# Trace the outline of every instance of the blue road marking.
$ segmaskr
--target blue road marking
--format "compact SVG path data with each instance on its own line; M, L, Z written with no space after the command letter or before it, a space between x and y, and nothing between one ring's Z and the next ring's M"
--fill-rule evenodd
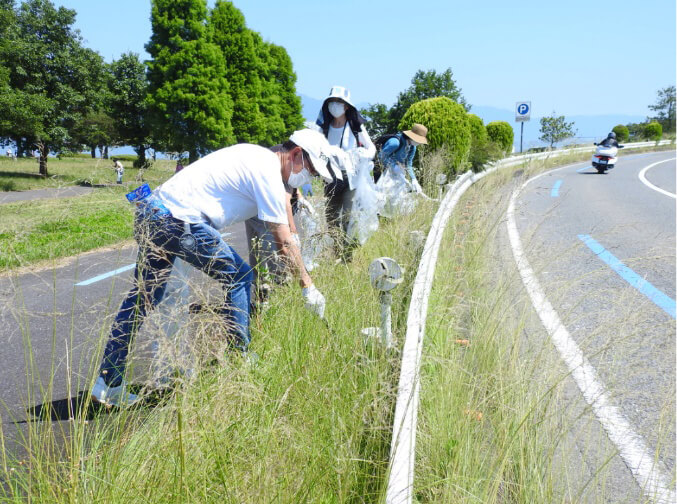
M77 286L85 286L99 281L107 278L130 270L135 267L135 263L134 263L103 274L97 276L81 282L74 284Z
M590 166L586 166L581 168L575 171L579 172L577 173L580 173L592 167Z
M674 318L676 318L676 305L675 300L671 298L656 288L649 282L643 278L626 266L618 259L609 252L600 244L588 235L578 235L579 238L604 262L633 287L643 294L659 307Z
M559 195L559 191L560 187L562 184L562 180L557 180L553 186L551 193L551 196L554 197L558 197Z

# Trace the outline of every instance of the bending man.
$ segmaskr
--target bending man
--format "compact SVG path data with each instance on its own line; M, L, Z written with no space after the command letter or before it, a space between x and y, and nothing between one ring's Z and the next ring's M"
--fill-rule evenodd
M276 153L262 146L239 144L211 153L177 173L138 205L135 221L135 235L139 248L133 287L123 301L113 325L100 368L100 373L90 395L97 402L118 406L132 404L139 398L127 391L124 375L129 347L146 314L161 301L174 261L178 257L219 281L226 292L226 309L224 313L233 346L245 351L249 343L249 318L252 270L222 238L218 230L256 215L266 223L276 242L280 253L288 260L292 270L299 277L307 307L323 317L325 299L314 285L303 264L300 252L290 233L284 184L299 188L317 174L329 182L332 178L327 168L329 144L320 133L309 130L296 131Z

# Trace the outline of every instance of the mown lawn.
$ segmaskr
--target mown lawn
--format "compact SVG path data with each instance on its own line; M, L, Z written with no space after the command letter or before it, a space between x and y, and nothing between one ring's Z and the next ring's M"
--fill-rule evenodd
M39 168L37 160L32 158L14 160L6 157L0 157L0 191L22 191L34 189L53 188L76 185L98 185L115 184L116 176L111 159L89 158L48 158L48 177L44 178L39 175ZM136 187L141 179L152 184L159 184L173 174L175 162L168 160L157 160L150 169L140 170L132 167L132 161L122 161L125 168L123 182L125 187Z

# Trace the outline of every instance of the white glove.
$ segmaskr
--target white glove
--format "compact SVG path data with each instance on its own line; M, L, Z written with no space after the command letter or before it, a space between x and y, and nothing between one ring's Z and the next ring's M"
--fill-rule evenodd
M304 198L299 198L298 201L297 206L298 204L299 209L304 209L308 211L308 212L311 216L315 216L316 212L314 208L311 203Z
M312 312L317 314L320 318L324 318L324 313L326 302L324 297L320 291L313 285L302 289L302 294L305 300L305 308Z
M292 238L292 242L298 247L300 251L301 245L300 239L298 233L291 233Z
M417 180L413 180L412 182L412 186L415 192L422 194L423 192L421 187Z

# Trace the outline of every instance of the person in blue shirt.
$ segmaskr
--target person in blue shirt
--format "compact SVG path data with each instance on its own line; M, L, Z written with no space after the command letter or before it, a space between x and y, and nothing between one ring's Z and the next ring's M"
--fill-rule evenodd
M422 189L416 178L413 168L413 161L418 145L423 144L427 144L427 128L420 124L414 124L410 130L403 131L390 137L383 145L379 154L379 158L385 170L389 168L396 177L400 177L406 180L405 169L409 177L411 185L414 191L421 193Z

